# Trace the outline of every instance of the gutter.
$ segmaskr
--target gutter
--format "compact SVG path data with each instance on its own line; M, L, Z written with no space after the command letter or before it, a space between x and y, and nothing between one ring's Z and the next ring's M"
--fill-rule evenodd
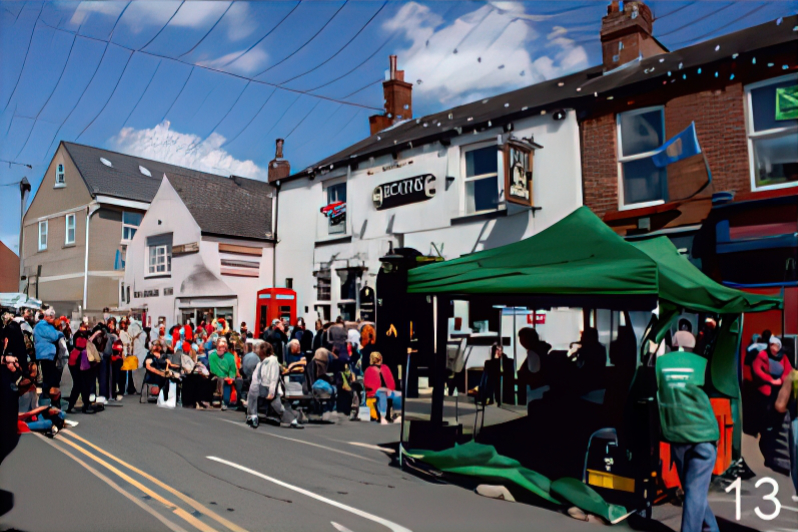
M92 215L100 209L100 205L95 203L88 205L87 208L85 238L85 248L84 271L83 303L82 314L85 314L87 305L88 285L88 274L89 252L90 221Z

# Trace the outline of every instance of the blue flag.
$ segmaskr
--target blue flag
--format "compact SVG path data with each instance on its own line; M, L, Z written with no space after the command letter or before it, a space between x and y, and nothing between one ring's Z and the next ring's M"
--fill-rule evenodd
M690 126L669 140L659 148L651 158L656 167L663 168L676 162L701 153L701 149L698 143L694 122L691 122Z

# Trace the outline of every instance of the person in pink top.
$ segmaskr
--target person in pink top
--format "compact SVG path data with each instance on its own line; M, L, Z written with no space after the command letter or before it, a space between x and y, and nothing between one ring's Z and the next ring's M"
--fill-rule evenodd
M364 374L364 382L367 398L377 398L377 408L380 415L380 424L389 424L387 412L388 408L388 402L390 399L394 411L400 411L402 406L402 397L400 392L396 391L396 387L393 375L389 367L382 364L383 360L382 355L375 351L370 354L370 364ZM398 416L391 421L396 422L401 422L401 418Z
M789 474L789 467L786 462L780 459L783 442L786 438L783 429L785 414L776 411L775 406L776 399L784 380L792 370L791 364L783 349L781 340L775 336L771 336L767 348L759 353L752 363L753 384L756 388L757 404L757 413L761 420L759 447L764 457L766 466L777 471Z

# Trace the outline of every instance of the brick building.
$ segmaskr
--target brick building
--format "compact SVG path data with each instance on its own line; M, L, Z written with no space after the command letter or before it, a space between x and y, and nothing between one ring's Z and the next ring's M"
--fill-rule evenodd
M580 88L594 96L594 102L581 101L580 125L584 203L621 235L634 240L664 233L708 275L727 285L770 294L785 290L785 315L758 315L759 324L751 321L747 334L771 327L777 334L798 334L798 279L795 274L798 251L798 23L796 17L786 17L671 52L656 41L652 14L644 2L612 2L602 22L603 74ZM657 159L677 146L669 142L678 136L679 148L692 144L697 152L673 164L657 165Z
M0 242L0 292L17 292L19 284L19 257L10 249L4 243Z

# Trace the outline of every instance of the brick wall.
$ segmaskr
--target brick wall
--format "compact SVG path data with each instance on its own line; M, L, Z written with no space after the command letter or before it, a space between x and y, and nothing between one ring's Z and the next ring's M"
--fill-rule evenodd
M742 84L733 84L722 90L705 91L676 98L667 102L665 109L666 137L671 137L689 126L691 121L695 121L699 143L707 158L712 174L715 191L734 191L738 194L750 192L750 174L744 113L744 93Z
M737 195L750 192L750 178L743 102L744 92L741 84L733 84L721 90L709 90L677 97L665 103L666 138L672 137L695 121L699 143L706 155L712 172L714 191L734 190ZM617 210L618 202L616 132L616 119L614 113L585 120L581 125L583 176L585 205L602 218L607 212Z
M606 212L617 209L618 199L616 118L612 113L595 118L588 119L583 122L580 129L582 154L583 192L584 203L601 218Z

